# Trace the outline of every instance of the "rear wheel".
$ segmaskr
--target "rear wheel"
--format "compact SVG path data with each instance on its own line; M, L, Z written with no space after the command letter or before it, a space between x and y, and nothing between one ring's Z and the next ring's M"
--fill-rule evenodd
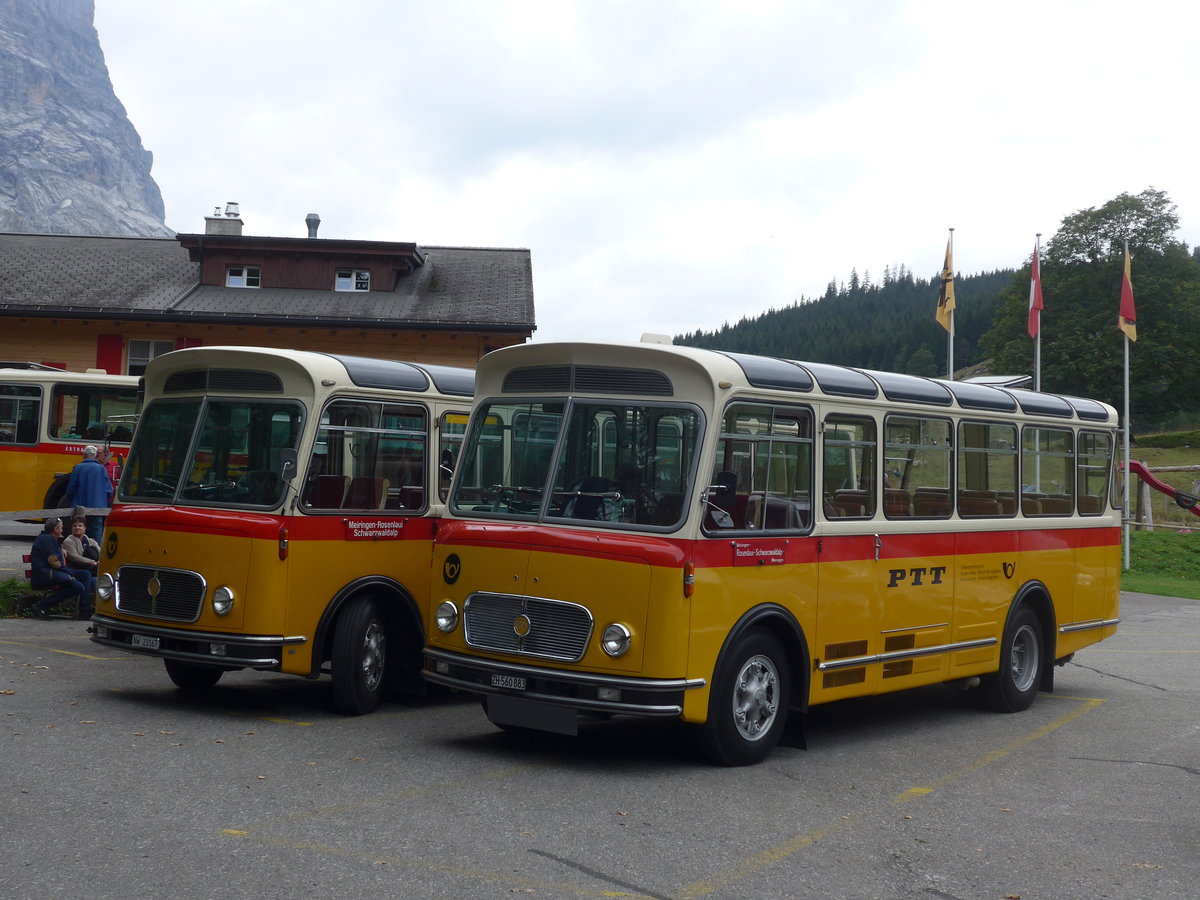
M782 645L767 632L754 631L741 638L731 647L720 664L713 688L715 693L709 721L701 731L704 750L711 761L725 765L738 766L756 763L767 757L777 744L784 729L790 693L790 668Z
M334 632L332 651L333 706L340 712L353 715L361 715L372 711L378 707L382 698L387 659L385 623L374 602L364 598L352 602L339 616Z
M1016 712L1025 710L1032 704L1040 686L1044 664L1043 635L1040 620L1031 608L1023 605L1015 611L1006 627L1001 645L999 671L984 677L981 683L982 698L988 707L1003 712Z
M223 674L223 670L216 667L191 664L173 659L164 659L165 668L169 677L178 688L186 692L202 692L211 688L217 683Z

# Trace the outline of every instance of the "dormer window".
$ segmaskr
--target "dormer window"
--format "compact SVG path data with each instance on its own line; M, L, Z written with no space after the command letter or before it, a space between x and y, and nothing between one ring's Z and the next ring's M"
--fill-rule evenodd
M370 291L370 272L366 270L337 269L335 277L335 291Z
M261 284L260 267L256 266L231 265L227 267L225 285L229 287L242 288L259 288Z

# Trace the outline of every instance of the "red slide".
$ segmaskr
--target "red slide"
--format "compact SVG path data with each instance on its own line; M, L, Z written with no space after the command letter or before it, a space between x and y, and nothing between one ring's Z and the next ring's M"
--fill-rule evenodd
M1135 460L1130 460L1129 465L1130 472L1138 477L1150 487L1172 498L1178 506L1200 517L1200 498L1174 488L1160 480L1151 473L1143 462Z

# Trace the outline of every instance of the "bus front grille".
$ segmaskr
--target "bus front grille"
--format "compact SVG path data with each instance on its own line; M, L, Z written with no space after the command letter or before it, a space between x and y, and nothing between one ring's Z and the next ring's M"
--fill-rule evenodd
M125 565L118 569L116 580L116 600L118 610L135 615L182 622L195 622L198 618L207 587L205 581L198 573L182 570L131 565Z
M570 662L578 661L585 653L593 624L591 613L583 606L567 602L505 594L475 593L466 600L464 606L464 624L466 641L470 646L482 649Z

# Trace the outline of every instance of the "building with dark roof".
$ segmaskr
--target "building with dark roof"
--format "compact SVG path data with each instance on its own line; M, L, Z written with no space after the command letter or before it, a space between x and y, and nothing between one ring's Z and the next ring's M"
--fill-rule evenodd
M424 246L413 243L316 238L318 219L310 213L308 238L245 236L234 204L208 218L204 234L178 234L175 239L72 236L44 234L0 234L0 358L37 361L78 371L94 367L116 374L139 374L150 359L171 349L206 344L237 344L351 353L357 355L471 366L489 350L527 341L536 329L529 250Z

